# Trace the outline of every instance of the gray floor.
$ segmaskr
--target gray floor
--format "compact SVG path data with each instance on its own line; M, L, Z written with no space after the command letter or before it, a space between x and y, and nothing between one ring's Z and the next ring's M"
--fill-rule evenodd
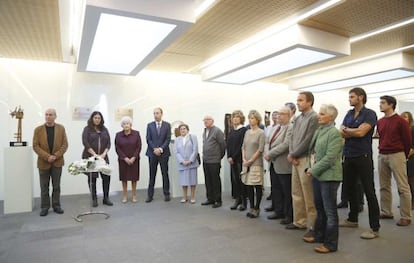
M21 263L76 262L354 262L405 262L414 262L414 226L404 227L397 227L394 220L382 220L381 237L370 241L359 239L360 233L368 228L367 210L360 214L360 227L356 229L340 229L339 250L335 253L324 255L313 252L314 245L304 243L301 238L305 231L286 230L277 221L266 220L266 213L262 212L259 219L248 219L243 212L229 210L232 201L228 194L224 194L224 206L217 209L201 206L200 202L204 200L204 185L198 187L197 204L181 204L177 198L168 203L163 201L160 192L156 192L155 200L149 204L144 203L145 192L140 190L138 203L122 204L120 193L113 193L112 199L116 204L112 207L102 206L101 200L98 208L94 209L108 212L111 216L107 221L100 215L91 215L83 218L83 222L79 223L72 219L74 215L89 210L88 195L62 196L62 205L65 210L65 215L58 215L52 212L46 217L39 217L39 199L33 212L10 215L0 215L0 263ZM347 209L340 209L340 217L345 218ZM263 201L262 207L267 206L270 201ZM394 213L398 215L397 206Z

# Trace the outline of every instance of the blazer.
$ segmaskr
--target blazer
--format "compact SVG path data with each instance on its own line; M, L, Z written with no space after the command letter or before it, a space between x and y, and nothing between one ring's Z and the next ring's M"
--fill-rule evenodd
M327 126L320 126L316 131L311 141L309 149L309 158L308 167L312 168L312 175L314 177L320 181L342 181L342 163L341 163L343 144L343 140L339 131L332 125ZM312 167L310 163L310 156L314 151L314 156L315 162Z
M198 162L196 159L198 151L198 146L197 137L194 135L188 134L188 136L186 140L184 145L183 146L183 141L184 137L181 136L176 138L175 142L174 143L174 152L177 160L178 166L178 170L187 170L193 168L195 168L199 166ZM192 161L190 162L192 163L188 166L183 165L182 162L187 160L187 161Z
M279 132L271 143L270 141L272 138L274 133L279 126L275 126L270 133L267 144L270 149L266 149L268 155L271 159L274 169L277 174L292 174L292 165L288 162L287 157L289 153L289 143L292 133L292 128L293 126L291 122L286 125L282 126Z
M148 123L147 128L146 135L146 139L148 147L146 152L146 156L150 157L156 157L153 152L154 147L155 148L162 148L163 152L161 156L162 157L169 157L170 155L170 151L169 146L171 139L171 127L169 122L163 121L162 122L160 129L160 134L158 135L157 129L155 120L152 122Z
M63 156L66 151L68 147L68 143L66 134L65 129L62 125L55 123L54 140L53 146L52 153L49 152L49 143L48 145L46 126L45 124L37 127L34 132L33 139L33 149L38 156L37 162L37 166L40 170L44 170L49 169L53 166L56 167L62 167L64 164L64 160ZM54 155L57 157L54 163L48 163L48 158L50 155Z

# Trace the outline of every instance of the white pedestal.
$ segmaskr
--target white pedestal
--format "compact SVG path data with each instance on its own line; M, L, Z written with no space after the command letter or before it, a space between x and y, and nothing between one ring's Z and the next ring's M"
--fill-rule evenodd
M33 152L31 147L9 147L4 149L4 183L5 187L4 196L4 214L27 212L32 212L34 203L33 194Z

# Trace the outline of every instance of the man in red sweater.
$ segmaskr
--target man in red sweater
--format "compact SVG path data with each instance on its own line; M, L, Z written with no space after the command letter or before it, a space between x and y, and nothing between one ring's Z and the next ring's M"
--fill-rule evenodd
M380 175L380 202L381 210L380 219L393 219L392 204L391 175L393 173L396 182L400 199L400 210L401 218L397 223L398 226L408 226L411 222L411 195L406 170L406 161L411 145L411 139L410 128L407 122L394 111L397 103L395 98L391 96L382 96L380 99L380 111L384 113L384 117L379 120L377 124L377 128L379 136L379 149L378 168Z

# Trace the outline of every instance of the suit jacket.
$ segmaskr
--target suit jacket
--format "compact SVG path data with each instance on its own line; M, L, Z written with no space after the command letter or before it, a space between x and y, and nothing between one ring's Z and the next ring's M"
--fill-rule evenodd
M163 152L161 156L162 157L169 157L170 155L170 151L169 146L171 139L171 127L169 122L163 121L162 122L160 129L160 134L158 135L157 131L156 122L154 121L147 124L146 140L148 145L148 147L146 152L146 156L150 157L156 157L153 152L154 147L155 148L162 148Z
M68 144L65 129L62 125L55 123L54 140L53 146L52 153L49 152L49 143L48 145L46 126L44 125L39 126L35 129L33 137L33 148L38 156L37 163L37 167L42 170L50 169L52 166L57 167L62 167L64 164L64 160L63 156L66 151L68 147ZM57 158L54 163L49 163L47 158L51 155L55 155Z
M197 160L196 159L198 151L198 144L196 136L194 135L189 134L185 142L185 144L183 144L183 138L182 136L178 137L177 138L174 143L174 149L176 157L178 164L178 169L181 170L186 170L192 168L198 167L199 165ZM187 166L183 165L182 162L186 160L191 161L191 165Z
M279 174L291 174L292 169L292 165L288 162L287 158L289 151L289 141L291 137L292 133L292 128L293 126L290 122L289 124L282 126L280 130L273 140L271 141L274 133L278 128L280 126L275 126L270 133L267 144L268 144L270 149L267 149L268 155L271 159L275 172Z

